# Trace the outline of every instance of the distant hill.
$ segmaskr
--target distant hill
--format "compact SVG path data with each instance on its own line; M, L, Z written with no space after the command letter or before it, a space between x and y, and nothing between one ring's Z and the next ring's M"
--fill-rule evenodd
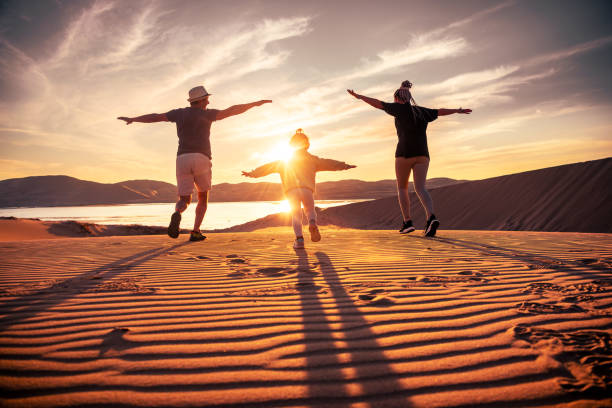
M133 180L110 184L86 181L63 175L56 176L37 176L4 180L0 182L0 207L31 207L97 205L170 202L176 202L177 189L175 185L159 181L149 180ZM317 184L317 199L372 199L395 195L395 180L385 180L368 182L357 180L343 180ZM210 197L210 202L251 201L274 201L283 199L283 193L280 184L263 182L261 183L243 183L233 184L225 183L214 185ZM445 178L428 179L429 188L458 183L462 181Z
M612 233L612 158L548 168L481 180L445 186L430 190L437 216L441 222L441 233L446 229L481 230L505 230L595 232ZM399 229L402 219L396 196L370 201L329 208L318 212L320 224L362 229ZM228 229L225 231L247 231L279 225L289 225L289 217L283 214L276 214ZM417 228L423 228L425 221L424 212L415 193L411 193L411 214Z
M60 175L61 176L38 176L6 180L0 181L0 207L35 206L69 206L106 204L155 202L174 201L176 187L171 184L157 181L143 180L128 181L114 184L106 184L81 180L72 177Z

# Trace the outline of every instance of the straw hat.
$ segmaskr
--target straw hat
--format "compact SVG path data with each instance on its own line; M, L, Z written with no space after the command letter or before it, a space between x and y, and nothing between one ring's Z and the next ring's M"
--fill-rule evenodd
M192 88L189 92L189 96L188 100L189 102L193 102L198 100L203 99L210 95L203 86L199 86Z

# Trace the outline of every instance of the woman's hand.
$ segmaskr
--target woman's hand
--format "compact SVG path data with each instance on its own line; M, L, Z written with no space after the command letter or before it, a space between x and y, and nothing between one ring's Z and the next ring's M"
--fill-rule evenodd
M128 125L132 123L133 123L133 122L132 118L126 117L119 117L116 119L122 120L126 122L126 125Z
M351 95L358 99L360 99L360 95L355 92L351 89L347 89L347 92Z

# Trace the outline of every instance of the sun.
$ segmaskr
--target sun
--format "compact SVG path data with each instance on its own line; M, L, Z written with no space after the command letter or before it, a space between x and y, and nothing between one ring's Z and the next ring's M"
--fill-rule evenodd
M294 150L290 147L288 143L283 143L281 142L271 147L267 152L262 155L267 160L273 161L278 160L282 160L286 162L289 161L293 154Z
M287 199L280 201L278 205L279 209L279 211L284 213L288 213L292 210L291 209L290 205Z

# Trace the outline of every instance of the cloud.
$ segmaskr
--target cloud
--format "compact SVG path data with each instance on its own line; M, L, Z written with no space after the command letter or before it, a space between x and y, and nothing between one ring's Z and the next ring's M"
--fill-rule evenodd
M612 43L612 36L605 37L582 43L560 50L532 58L526 61L521 65L525 66L536 66L569 58L579 54L594 50Z
M386 50L379 53L376 58L365 62L353 72L346 75L340 79L344 82L351 81L357 79L371 77L395 69L425 61L436 60L452 57L464 54L468 49L467 41L462 37L434 39L430 33L425 35L415 36L413 38L407 46L398 50Z

